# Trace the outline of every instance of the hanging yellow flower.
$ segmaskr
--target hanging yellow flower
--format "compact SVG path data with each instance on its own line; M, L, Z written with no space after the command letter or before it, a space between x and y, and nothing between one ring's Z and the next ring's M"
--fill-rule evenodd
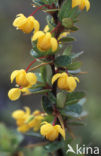
M30 92L28 88L21 88L23 89L19 88L13 88L9 90L8 95L8 96L10 100L15 101L19 99L21 95L21 92L25 94L26 95L30 94Z
M30 128L28 124L25 124L25 122L28 118L29 117L31 112L29 107L25 107L25 111L21 110L17 110L12 113L12 117L15 119L18 127L18 131L22 132L23 133L27 132Z
M45 114L46 116L45 112L44 114L37 110L35 111L31 114L31 111L29 107L25 107L25 111L21 110L17 110L12 113L12 117L16 120L16 123L18 127L17 129L19 129L17 130L23 133L27 132L28 131L29 131L32 127L34 131L38 131L40 128L41 123L44 118Z
M57 79L57 84L58 88L66 90L70 92L74 91L77 86L77 82L76 81L80 82L78 81L80 80L76 77L68 76L68 74L64 72L65 73L59 73L55 74L52 78L52 85Z
M36 84L37 80L37 78L35 74L31 72L25 73L27 72L23 69L19 70L16 70L11 73L11 78L10 76L11 82L11 84L14 80L15 78L16 80L16 82L19 86L24 87L29 87L35 84Z
M52 52L55 52L56 51L58 47L58 43L57 40L53 37L52 36L50 32L46 32L46 33L42 31L39 31L35 33L32 37L32 41L36 41L37 39L37 47L40 51L45 52L49 50L50 49L52 49Z
M38 21L32 16L26 17L22 14L18 14L16 18L13 23L13 26L17 28L18 29L22 30L23 32L28 34L29 33L34 29L35 29L35 32L39 31L40 25Z
M79 6L80 10L82 10L86 7L87 12L90 8L90 4L89 0L72 0L72 8L77 7L75 6Z
M56 125L54 126L47 122L43 122L43 126L42 124L40 131L41 135L45 136L46 138L47 139L51 141L53 141L58 138L59 134L60 133L63 137L65 141L65 132L61 127L60 125Z
M17 98L18 100L21 95L21 90L18 88L13 88L9 90L8 95L9 99L13 101L17 100Z

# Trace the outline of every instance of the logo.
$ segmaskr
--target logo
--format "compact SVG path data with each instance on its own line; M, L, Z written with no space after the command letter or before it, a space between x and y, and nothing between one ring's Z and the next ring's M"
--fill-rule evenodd
M96 154L94 155L99 154L99 147L87 147L84 145L81 147L80 148L78 144L76 144L76 147L74 151L73 147L69 144L67 145L68 149L66 152L66 154L70 152L76 154Z

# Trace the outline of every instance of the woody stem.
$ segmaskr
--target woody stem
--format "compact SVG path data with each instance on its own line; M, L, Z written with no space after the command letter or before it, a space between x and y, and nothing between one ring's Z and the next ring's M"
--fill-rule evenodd
M61 23L59 21L57 25L51 32L51 33L55 32L58 28L59 26L60 28Z
M57 120L57 116L54 117L53 125L54 127Z
M30 16L32 16L39 10L44 7L49 7L49 5L45 4L43 6L42 4L39 8L38 6L37 9L33 12L32 13Z
M46 62L48 63L43 63L30 69L29 71L32 71L42 66L49 65L47 64L52 64L52 62Z

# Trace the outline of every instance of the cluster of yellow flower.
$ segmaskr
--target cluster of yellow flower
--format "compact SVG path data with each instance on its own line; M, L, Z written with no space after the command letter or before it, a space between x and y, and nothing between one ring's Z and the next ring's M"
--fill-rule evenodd
M25 73L27 72L23 69L19 70L16 70L12 72L10 79L11 79L11 84L14 80L15 79L16 80L16 84L21 87L19 88L14 88L9 90L8 95L9 98L14 101L15 100L17 100L20 96L22 91L23 92L29 94L30 93L28 89L29 88L33 85L36 84L37 80L37 78L35 74L31 72Z
M23 92L27 94L31 93L30 92L28 88L29 88L33 85L37 83L37 78L35 74L31 72L25 73L27 72L23 69L19 70L16 70L12 72L11 77L11 84L15 78L16 79L16 83L18 86L22 86L19 88L14 88L9 90L8 95L9 99L14 101L18 99L19 99L20 95L21 97L21 92ZM66 73L64 71L63 73L59 73L55 74L52 78L52 85L57 79L57 84L58 88L65 90L69 92L70 92L74 91L77 86L76 80L78 83L79 81L80 80L76 77L70 76Z
M47 26L45 27L44 31L39 31L40 25L38 21L32 16L27 17L29 18L26 17L22 14L18 14L16 19L14 20L13 25L14 26L18 29L22 30L23 32L28 33L32 32L33 28L35 30L32 37L32 41L37 41L37 48L42 52L49 51L47 50L52 49L52 52L55 52L56 51L58 47L58 43L56 39L53 37L52 36L50 32L46 32L48 31Z
M38 110L34 111L31 115L31 111L29 107L25 107L25 111L21 110L17 110L12 113L12 117L16 120L16 123L18 127L18 131L24 133L30 130L31 129L35 130L33 131L38 131L40 130L41 135L45 136L48 140L53 141L57 138L58 138L59 132L63 137L65 140L65 132L63 128L62 129L60 125L56 125L54 126L51 124L47 122L42 122L44 121L44 117L48 114L44 113L42 113Z
M45 117L48 114L44 113L43 113L38 110L37 110L32 113L29 107L25 107L25 111L21 110L17 110L12 113L12 117L16 120L16 123L18 127L18 131L24 133L32 129L35 131L39 131L40 130L41 135L43 135L47 139L51 141L53 141L58 138L58 137L60 133L65 140L65 131L63 126L52 124L45 121ZM52 53L57 51L59 42L59 40L63 37L67 36L69 32L65 32L61 33L57 40L50 31L48 25L46 25L43 31L40 31L40 25L38 21L31 15L28 17L26 17L22 14L18 14L16 18L13 23L13 26L23 31L23 32L28 34L34 30L32 38L32 42L35 42L37 47L40 52L45 52L51 50ZM26 72L29 70L20 69L22 70L16 70L12 72L10 79L11 79L11 84L15 79L16 83L17 88L13 88L9 90L8 95L9 99L13 100L13 101L18 99L21 95L22 92L28 94L30 93L29 88L30 88L37 83L37 78L35 74L31 72ZM65 90L69 92L73 92L76 88L77 87L77 83L80 80L76 77L70 76L65 72L61 73L57 73L53 76L51 81L52 85L53 85L55 81L57 81L57 85L59 89L61 89ZM77 6L82 10L86 7L87 12L90 8L90 4L89 0L72 0L72 8L77 7Z
M18 127L18 131L22 132L23 133L27 132L28 131L32 128L35 130L33 131L38 131L40 129L40 125L42 121L43 120L45 115L46 115L45 113L41 113L41 112L37 110L35 111L31 114L31 111L29 107L25 107L25 111L21 110L17 110L12 113L12 117L16 120L16 123Z

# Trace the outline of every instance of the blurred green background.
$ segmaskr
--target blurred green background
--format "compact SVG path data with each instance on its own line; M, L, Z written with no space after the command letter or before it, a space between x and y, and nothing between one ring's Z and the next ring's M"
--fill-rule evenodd
M85 127L81 127L74 129L76 135L81 141L82 139L82 144L91 145L101 146L101 122L100 124L101 118L101 86L100 84L101 76L101 22L100 17L101 19L101 11L100 4L101 6L101 1L97 1L91 0L91 8L88 13L84 11L80 17L78 25L80 27L79 31L73 34L77 40L73 44L73 51L78 52L84 50L85 54L80 57L83 63L82 70L84 71L88 71L88 74L82 75L80 77L81 82L79 86L80 90L84 89L87 95L87 100L85 108L88 112L88 115L85 121L87 123ZM16 69L26 68L26 66L34 59L30 56L29 52L31 48L31 44L30 40L31 34L29 35L24 34L20 31L18 31L11 25L17 13L23 13L27 16L34 10L32 7L32 0L5 0L0 2L0 122L4 123L9 127L16 127L15 122L11 117L12 111L18 108L22 108L24 106L29 106L32 108L32 112L40 103L41 96L37 95L33 95L24 97L21 97L19 101L12 102L8 99L7 94L8 90L12 87L9 77L11 72ZM40 12L35 14L35 16L40 22L43 29L43 25L44 27L46 21L45 17L45 13Z

